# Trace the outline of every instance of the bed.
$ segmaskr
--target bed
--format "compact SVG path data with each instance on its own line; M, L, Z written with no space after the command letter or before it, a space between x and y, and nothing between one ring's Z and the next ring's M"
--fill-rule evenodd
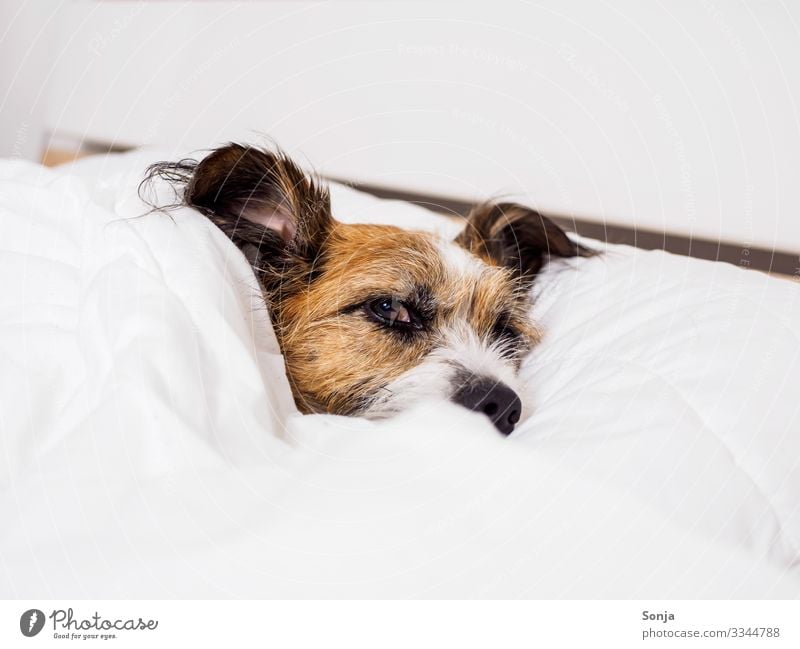
M0 440L0 596L7 598L373 598L796 598L800 590L800 285L726 264L591 242L606 251L598 257L553 263L535 285L534 314L546 335L522 367L529 413L510 438L499 437L487 419L447 403L426 404L385 423L296 412L269 320L246 260L221 232L192 210L148 214L136 192L146 164L172 154L141 151L86 159L53 170L19 161L0 162ZM343 220L385 222L454 234L459 224L407 202L382 200L333 183L334 216Z

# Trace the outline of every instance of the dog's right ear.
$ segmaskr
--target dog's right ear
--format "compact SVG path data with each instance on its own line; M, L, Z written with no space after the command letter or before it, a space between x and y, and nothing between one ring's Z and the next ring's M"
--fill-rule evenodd
M313 266L333 225L328 191L310 177L283 153L231 143L215 150L199 162L187 159L176 163L158 163L150 167L145 180L160 177L175 185L183 185L183 203L204 213L240 248L269 284L271 273L276 281L290 270L287 266Z

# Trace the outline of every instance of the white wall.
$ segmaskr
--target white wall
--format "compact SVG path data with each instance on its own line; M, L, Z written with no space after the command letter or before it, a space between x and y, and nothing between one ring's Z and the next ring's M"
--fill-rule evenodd
M739 243L800 252L800 10L774 2L677 1L547 2L469 3L350 2L172 3L79 2L72 5L57 46L59 65L50 96L49 124L58 131L123 143L165 145L177 149L205 147L234 138L251 139L260 130L327 173L402 189L468 199L500 193L520 193L544 210Z
M41 152L42 143L45 136L45 115L49 98L47 81L53 65L52 44L55 37L59 3L55 0L22 0L18 2L0 2L0 156L36 160Z

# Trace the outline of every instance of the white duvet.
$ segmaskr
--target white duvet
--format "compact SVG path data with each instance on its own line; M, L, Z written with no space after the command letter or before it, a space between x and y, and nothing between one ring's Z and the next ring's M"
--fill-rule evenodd
M538 283L534 313L547 334L523 367L529 415L510 438L502 438L485 418L446 403L427 404L388 423L296 413L277 346L245 258L210 222L189 209L145 216L135 188L152 153L92 159L53 171L15 161L0 162L0 598L311 597L799 597L800 582L800 285L731 266L616 246L600 257L553 266ZM412 204L384 201L334 185L334 214L339 218L452 229L453 225Z

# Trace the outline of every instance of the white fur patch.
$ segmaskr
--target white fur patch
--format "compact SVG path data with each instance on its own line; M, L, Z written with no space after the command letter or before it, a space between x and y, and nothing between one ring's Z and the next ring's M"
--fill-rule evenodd
M460 322L444 331L445 344L433 353L439 357L451 364L465 370L472 375L486 377L504 383L518 393L519 382L514 364L508 359L502 355L502 343L489 343L480 339L471 327L465 323Z
M481 340L467 323L460 323L443 331L443 343L431 352L421 364L407 371L386 386L378 398L363 414L368 417L388 416L418 403L429 400L450 400L461 386L459 380L465 372L471 376L488 378L506 385L522 397L522 386L513 363L503 356L501 343L489 344Z
M457 244L447 241L439 241L438 247L443 261L450 272L456 277L470 277L475 278L480 276L487 267L485 263L473 255Z

